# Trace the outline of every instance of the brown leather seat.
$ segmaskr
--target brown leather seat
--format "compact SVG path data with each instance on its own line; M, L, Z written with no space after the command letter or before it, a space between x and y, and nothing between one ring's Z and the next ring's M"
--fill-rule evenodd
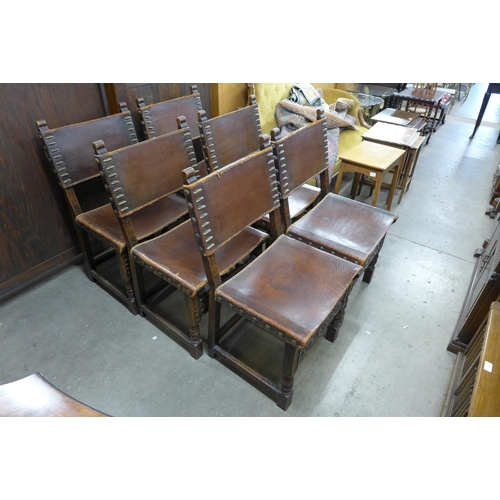
M180 130L153 138L137 145L108 153L103 143L94 144L99 166L112 198L112 204L127 241L127 247L132 259L130 263L140 313L167 334L187 349L194 358L198 359L203 353L199 324L202 316L207 309L206 298L207 277L197 246L191 222L185 222L146 242L138 244L138 233L134 219L160 197L179 191L183 185L182 171L191 166L194 173L197 164L191 143L189 127L183 126ZM221 248L219 257L223 263L222 274L227 273L261 247L268 236L263 232L250 228ZM165 289L171 291L177 289L183 292L186 310L187 326L181 330L167 311L160 311L156 306ZM146 277L152 274L161 279L162 288L146 285ZM141 164L147 165L143 172L136 167ZM185 198L178 197L183 204L187 212Z
M349 292L361 268L357 265L297 241L280 233L279 197L272 149L267 138L262 149L199 180L195 178L194 171L186 171L184 190L189 202L191 220L207 274L210 290L208 353L240 375L276 402L285 411L291 403L294 374L300 360L317 337L324 333L327 339L333 342L341 324ZM260 255L237 273L223 283L220 277L222 266L219 255L221 249L265 214L269 214L272 244ZM245 323L260 328L266 338L277 338L281 348L280 360L270 357L266 348L257 352L256 357L282 369L277 379L272 379L260 369L245 360L245 348L231 346L237 331L245 328ZM222 305L235 314L221 321ZM252 332L250 349L256 349L258 334ZM239 324L243 317L247 322Z
M38 372L22 379L9 383L0 386L0 417L108 417L110 416L92 408L69 396L55 387Z
M144 98L140 98L136 99L137 106L143 128L144 136L147 140L173 131L178 129L177 118L181 116L185 117L187 125L190 129L193 143L198 161L203 160L203 154L201 142L198 129L198 111L202 110L201 97L195 84L190 87L191 95L151 104L146 105Z
M339 196L329 192L327 177L326 122L320 111L317 121L281 138L278 129L274 129L271 133L280 179L280 193L282 200L282 221L287 235L331 254L340 256L364 267L363 281L369 283L387 232L398 216L394 213ZM287 206L293 192L311 177L319 175L322 188L322 200L313 208L293 223Z

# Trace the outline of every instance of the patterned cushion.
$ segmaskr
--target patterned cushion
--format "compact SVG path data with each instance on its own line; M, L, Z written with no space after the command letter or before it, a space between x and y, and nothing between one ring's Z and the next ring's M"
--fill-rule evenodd
M305 117L310 121L315 121L317 116L316 111L318 108L296 104L285 100L280 102L280 105L287 110ZM334 127L356 129L356 127L352 121L351 123L350 116L346 119L341 117L337 114L330 111L325 111L326 122L329 126Z

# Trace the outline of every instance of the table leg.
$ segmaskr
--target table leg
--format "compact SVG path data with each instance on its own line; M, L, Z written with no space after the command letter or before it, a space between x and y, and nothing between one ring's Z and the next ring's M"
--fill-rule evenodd
M393 196L396 188L397 181L399 177L400 173L400 168L402 163L400 162L394 169L393 179L392 180L387 198L387 210L390 211L392 203ZM382 183L382 179L380 179L380 184Z
M354 200L355 199L359 183L360 175L358 172L354 172L354 176L351 188L350 198Z
M339 171L337 174L337 178L334 190L334 194L338 194L340 190L343 174L342 164L341 163Z
M406 150L405 160L403 164L403 169L401 170L401 174L403 177L401 184L400 195L398 200L398 204L400 204L402 200L404 194L407 188L407 183L411 173L413 166L414 154L414 150Z
M491 92L486 92L483 98L483 100L475 126L472 134L469 139L472 139L480 125L481 122L488 103L491 95Z
M435 104L434 113L434 117L432 117L432 108L429 113L429 117L428 119L431 123L431 125L429 129L429 134L426 143L426 145L428 145L432 134L434 130L434 123L436 123L436 129L437 127L437 116L439 108L439 104L441 100L438 101L438 102L433 105L434 106Z
M383 172L377 172L374 180L375 182L375 186L372 199L372 206L376 206L382 183L383 179ZM388 198L390 195L390 191L388 196Z

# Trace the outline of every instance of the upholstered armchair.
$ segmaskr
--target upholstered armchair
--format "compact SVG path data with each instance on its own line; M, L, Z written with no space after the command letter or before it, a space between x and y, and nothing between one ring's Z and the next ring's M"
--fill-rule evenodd
M296 83L247 83L249 95L254 94L257 100L262 132L267 134L278 125L275 115L276 104L284 99L288 98L290 93L290 88ZM333 175L336 175L340 166L339 156L361 142L363 134L371 127L364 121L362 108L360 103L355 96L344 90L331 88L323 88L322 91L324 100L329 104L335 103L340 97L351 99L355 102L353 106L348 113L356 119L355 123L356 129L345 129L340 133L337 160L335 164Z

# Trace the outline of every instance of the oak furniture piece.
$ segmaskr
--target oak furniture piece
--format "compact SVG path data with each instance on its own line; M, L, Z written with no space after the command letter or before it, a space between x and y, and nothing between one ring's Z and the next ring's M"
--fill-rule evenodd
M0 417L107 417L111 416L92 408L66 394L58 389L44 378L40 373L36 373L22 379L9 383L0 386Z
M111 203L123 231L130 257L131 269L139 312L143 316L162 331L189 351L193 358L197 359L204 353L199 324L207 308L207 279L191 222L187 221L177 225L161 235L139 244L135 226L131 220L135 214L148 209L151 204L181 190L183 185L183 170L190 167L195 177L200 178L196 171L196 158L188 126L182 126L178 130L120 150L107 152L105 144L101 141L94 143L98 164L112 199ZM227 274L250 257L253 252L259 253L268 235L250 227L221 248L218 255L221 260L221 274ZM181 325L174 311L169 311L170 295L177 290L181 292L186 317ZM173 195L187 211L188 207L183 196ZM137 170L137 163L148 165L144 171ZM209 235L212 229L205 224L202 232ZM150 279L155 277L160 286L155 283L149 284ZM195 198L201 204L201 194Z
M480 110L472 133L469 139L472 139L480 125L492 93L496 94L500 94L500 83L489 83L487 90L484 95ZM500 144L500 133L496 142Z
M212 172L217 170L252 153L260 150L261 144L260 138L261 130L258 107L255 96L251 95L247 107L207 120L204 111L199 112L199 124L205 155L205 161ZM288 201L288 211L290 218L294 220L315 203L320 193L320 188L304 183L294 190ZM268 230L269 224L269 216L267 215L256 224L262 228Z
M371 118L372 123L382 122L416 129L420 132L425 125L425 119L420 114L393 108L385 108Z
M93 154L92 143L100 139L106 141L110 148L116 149L139 142L127 107L122 103L121 112L106 117L52 129L49 128L45 120L36 120L38 134L49 162L69 205L84 258L85 271L89 279L96 282L127 306L133 314L137 313L125 242L122 236L120 228L104 190ZM117 281L104 271L101 265L116 255L120 277ZM102 245L95 245L96 240Z
M286 235L326 252L346 259L363 267L363 282L370 283L378 257L388 231L398 217L396 214L349 199L329 192L327 173L328 157L326 142L326 123L322 112L318 110L318 120L282 138L278 129L273 129L271 133L274 155L278 172L282 222ZM295 190L314 175L318 175L322 186L321 201L292 224L288 211L288 200Z
M185 333L172 326L169 321L156 316L148 307L148 299L142 274L143 259L138 259L135 247L143 240L144 226L159 215L165 220L169 221L162 232L165 238L160 240L153 235L152 252L159 241L172 241L171 245L179 247L182 255L183 246L188 247L193 242L192 229L190 223L185 224L188 208L183 196L177 194L182 188L182 171L191 164L195 170L197 163L189 128L186 126L168 134L164 134L131 146L111 151L107 151L107 145L102 141L97 141L93 144L99 169L110 197L115 219L120 228L130 264L138 312L171 336L179 336L195 358L202 354L202 347L197 328L197 320L194 316L194 306L190 301L187 315L190 333ZM157 276L162 278L161 283L181 286L182 278L182 258L176 260L167 253L165 257L175 271L171 273L154 267L152 263L146 267L151 271L157 271ZM158 292L157 285L147 288L153 295ZM137 218L143 225L137 224Z
M204 109L198 112L198 125L205 161L210 172L217 170L246 156L251 153L260 150L260 135L262 134L257 103L254 95L250 95L246 107L209 119Z
M177 130L178 126L177 118L184 115L187 125L190 129L197 159L199 161L203 160L203 156L201 140L198 130L198 112L203 109L200 96L196 86L194 85L190 87L191 93L190 95L146 105L144 98L138 98L136 102L145 139L148 139Z
M428 134L426 144L428 144L432 134L436 129L439 124L444 123L445 114L445 110L441 109L439 105L447 93L445 90L440 90L431 88L413 87L409 87L395 95L398 109L402 107L402 103L406 101L406 112L412 104L420 105L425 108L425 116L426 122L425 132ZM438 116L439 111L442 113Z
M457 323L451 337L448 350L455 353L464 351L484 319L493 301L500 301L500 220L491 237L484 241L483 245L475 251L474 255L477 259L471 279Z
M351 199L355 198L360 176L365 175L374 182L374 188L372 198L372 206L376 206L378 198L383 181L385 175L392 171L392 178L389 189L386 206L388 211L390 211L393 197L397 184L401 168L405 155L405 151L395 148L367 141L364 141L359 144L341 156L342 161L335 186L334 193L339 193L344 173L353 172L354 176L351 192Z
M442 411L441 416L459 417L463 416L472 417L500 417L500 370L500 302L492 302L486 316L468 345L464 352L458 352L449 387Z
M324 333L328 340L334 342L343 318L349 292L361 268L343 259L324 252L279 233L278 224L280 204L272 148L268 146L268 137L262 137L264 148L197 181L192 170L185 171L185 190L198 245L207 275L210 291L208 354L230 368L276 402L285 411L292 402L294 375L300 360L317 337ZM217 253L266 213L270 214L272 243L262 254L228 280L222 283L221 274L224 267ZM239 349L236 337L247 324L257 329L248 347ZM245 359L245 354L256 349L257 366ZM270 355L267 342L277 342L277 357ZM265 371L273 366L279 373L274 379ZM221 319L222 307L231 316ZM259 348L259 338L267 345Z
M421 148L426 137L420 135L416 129L391 124L382 122L378 122L369 130L363 135L363 139L369 141L401 149L405 151L405 156L400 170L400 174L397 180L396 189L400 189L400 194L398 200L398 205L402 200L404 195L410 186L417 163Z
M155 82L157 83L109 83L101 84L103 89L109 110L107 114L115 113L118 102L125 102L130 110L140 141L147 139L142 133L141 117L137 107L137 99L142 98L147 105L175 99L192 94L192 88L195 87L200 96L201 100L208 115L211 116L212 92L213 83L189 83L185 82L167 83Z

